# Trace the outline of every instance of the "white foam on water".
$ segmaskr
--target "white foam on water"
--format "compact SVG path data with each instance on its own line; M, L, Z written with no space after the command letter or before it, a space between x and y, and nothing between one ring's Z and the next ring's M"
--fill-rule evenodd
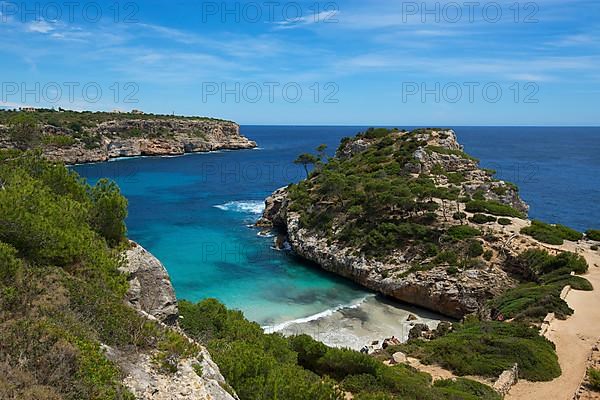
M264 211L265 207L264 201L252 200L248 201L236 201L228 202L224 204L213 206L224 211L238 212L241 213L261 215Z
M354 309L358 308L365 302L370 298L375 297L374 293L366 296L351 304L341 305L334 307L313 315L288 321L278 324L270 326L262 326L263 330L268 333L273 333L281 331L287 328L292 325L306 323L328 317L341 310L346 309Z

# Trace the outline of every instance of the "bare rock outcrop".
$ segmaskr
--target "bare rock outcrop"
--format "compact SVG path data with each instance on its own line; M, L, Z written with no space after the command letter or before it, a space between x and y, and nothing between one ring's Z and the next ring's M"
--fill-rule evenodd
M123 273L127 274L129 280L130 286L127 296L129 303L135 308L148 314L162 322L168 325L172 325L176 324L178 317L178 309L176 296L168 274L165 268L159 260L141 246L132 242L132 247L125 253L126 261L121 269Z
M237 396L227 384L207 350L200 344L187 337L177 326L178 316L177 300L167 271L157 258L135 242L131 242L131 248L125 252L123 265L120 270L128 276L130 287L126 299L139 313L148 318L154 319L166 329L171 329L196 344L200 352L194 357L178 360L175 372L166 372L159 368L155 360L156 350L119 349L103 345L107 358L117 364L125 376L123 383L139 400L237 400Z

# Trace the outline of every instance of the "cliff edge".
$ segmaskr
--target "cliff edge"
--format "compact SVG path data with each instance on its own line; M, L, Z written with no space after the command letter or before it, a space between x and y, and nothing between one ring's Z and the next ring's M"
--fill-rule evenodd
M186 358L178 360L172 371L166 372L156 365L156 352L119 349L107 346L103 346L107 358L117 364L124 374L123 384L139 400L233 400L237 399L227 384L206 348L189 338L178 326L179 317L176 296L167 272L159 260L137 243L131 241L131 248L124 253L124 264L120 272L127 274L130 287L126 299L130 305L146 318L158 321L166 329L171 329L198 347L198 353Z
M350 279L368 288L400 301L426 308L454 318L460 318L468 314L485 312L485 302L517 284L504 267L506 256L514 255L510 246L521 225L526 224L527 205L520 199L516 186L493 178L494 172L481 169L477 160L465 154L452 129L420 129L411 132L394 130L370 130L355 137L344 139L335 156L326 162L317 160L315 169L306 181L278 190L266 200L266 208L258 226L276 229L281 235L278 241L287 240L295 253L329 271Z
M256 143L241 135L239 125L233 122L206 118L98 113L78 113L70 112L54 112L12 113L17 115L10 117L0 114L0 144L0 148L16 148L23 149L40 148L46 159L72 164L101 162L120 157L181 155L189 153L256 148ZM6 111L1 114L11 113Z

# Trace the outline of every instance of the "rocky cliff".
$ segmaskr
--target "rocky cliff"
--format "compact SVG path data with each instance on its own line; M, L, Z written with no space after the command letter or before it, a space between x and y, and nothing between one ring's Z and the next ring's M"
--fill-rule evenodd
M266 208L258 226L268 228L273 227L280 233L279 242L287 240L295 253L327 270L352 280L368 288L401 301L426 308L451 317L459 318L467 314L482 312L485 302L516 283L503 268L502 258L510 248L506 246L515 236L528 208L513 185L494 179L491 172L480 169L477 160L465 155L452 130L420 130L412 132L393 131L383 139L362 135L342 143L334 159L329 160L328 166L318 166L309 179L299 185L280 189L266 200ZM407 187L425 179L435 182L435 188L423 184L418 188L428 187L431 193L424 196L423 206L428 206L429 212L412 211L399 223L400 205L377 209L381 215L373 216L373 210L353 217L362 210L376 209L372 203L380 199L369 194L379 184L388 180L390 171L396 176L402 176ZM507 219L501 224L484 210L490 221L480 224L468 220L480 212L466 210L481 202L497 205L508 205L510 211L522 218ZM470 240L470 246L476 241L482 247L474 253L463 256L459 254L458 260L447 256L461 245L461 241L448 234L450 228L465 226L474 228L476 240ZM361 240L360 235L378 237L371 232L383 229L396 232L367 251L368 240ZM401 168L386 166L383 173L378 168L393 156L397 161L402 148L410 148L410 154L399 163ZM361 231L351 240L348 233L368 220L372 230ZM425 226L427 239L416 238L414 233L403 232L409 228L414 231ZM364 190L356 189L366 176L375 178L373 183ZM378 251L378 245L396 241L395 249ZM436 198L436 189L448 189L441 198ZM354 167L356 171L369 170L369 175L349 172ZM349 160L358 161L353 164L343 164ZM352 201L354 196L366 200ZM429 255L425 249L436 249ZM375 160L371 166L365 160ZM388 191L397 189L392 184ZM336 175L341 171L346 177ZM471 201L474 196L479 203Z
M186 118L171 118L167 117L143 119L138 117L134 119L123 118L93 123L88 126L79 126L75 128L54 126L49 124L40 124L41 138L35 147L40 146L45 157L53 161L60 161L70 164L100 162L119 157L181 155L186 153L205 152L226 149L247 149L256 147L256 143L241 135L239 125L232 122L218 120ZM10 138L8 126L0 125L0 148L24 147Z
M237 399L225 381L217 366L212 360L207 350L197 342L196 344L200 350L194 357L178 360L175 372L167 373L159 368L154 360L154 353L134 350L126 350L103 346L106 356L118 365L124 374L124 384L139 400L233 400ZM177 327L178 317L177 299L167 272L159 260L141 246L133 242L124 255L124 262L121 271L128 276L130 287L127 297L129 304L147 318L155 320L193 342Z

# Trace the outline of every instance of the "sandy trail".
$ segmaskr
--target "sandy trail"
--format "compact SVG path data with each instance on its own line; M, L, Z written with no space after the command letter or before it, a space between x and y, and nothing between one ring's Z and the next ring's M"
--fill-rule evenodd
M530 382L522 380L512 388L506 399L519 400L568 400L572 399L586 373L586 362L594 345L600 336L600 253L590 250L588 245L580 246L573 243L566 243L565 245L552 247L579 253L585 256L590 266L590 272L584 277L590 281L595 288L593 292L572 291L567 295L566 300L570 307L575 310L574 314L565 321L555 320L551 323L546 337L556 344L562 375L558 378L549 382Z

